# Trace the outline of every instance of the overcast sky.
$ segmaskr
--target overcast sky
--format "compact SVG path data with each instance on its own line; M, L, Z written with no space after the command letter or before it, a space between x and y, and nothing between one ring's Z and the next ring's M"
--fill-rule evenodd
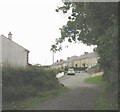
M60 37L60 32L59 28L61 28L67 21L67 15L64 15L61 13L54 12L57 7L58 6L62 6L63 3L59 0L11 0L0 0L0 12L1 16L0 21L0 35L2 35L7 36L9 31L11 31L13 35L13 36L12 40L30 51L29 56L29 63L33 64L37 64L38 63L44 65L48 65L52 64L52 53L50 50L52 44L54 44L56 38ZM86 46L81 43L77 44L69 44L69 47L64 47L64 50L55 54L54 55L54 60L64 59L64 60L68 57L75 55L79 56L85 52L92 52L93 50L93 46L91 47Z

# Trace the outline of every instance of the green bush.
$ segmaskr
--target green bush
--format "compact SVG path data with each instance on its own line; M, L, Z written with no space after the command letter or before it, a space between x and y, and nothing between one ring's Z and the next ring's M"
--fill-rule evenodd
M71 67L75 70L77 70L81 71L86 69L88 67ZM66 71L70 68L66 67L65 70Z
M2 72L2 85L3 83L2 90L2 94L3 102L15 101L16 100L21 100L29 97L36 96L40 93L45 91L52 90L59 88L60 85L56 77L56 71L52 70L45 70L42 68L38 67L34 67L18 68L7 67L3 67Z

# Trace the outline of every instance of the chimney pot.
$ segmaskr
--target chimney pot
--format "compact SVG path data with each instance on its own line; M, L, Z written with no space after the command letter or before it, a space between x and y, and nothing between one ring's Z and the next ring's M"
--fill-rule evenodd
M63 61L63 59L60 59L60 61Z
M88 54L88 52L84 52L84 54Z
M12 39L12 34L13 33L9 32L8 37L11 41Z
M69 57L66 58L69 59Z

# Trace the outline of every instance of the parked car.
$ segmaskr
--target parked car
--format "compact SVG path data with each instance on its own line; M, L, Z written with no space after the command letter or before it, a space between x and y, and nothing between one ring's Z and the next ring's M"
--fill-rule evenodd
M71 69L68 69L67 75L75 75L75 72L73 68L69 68Z

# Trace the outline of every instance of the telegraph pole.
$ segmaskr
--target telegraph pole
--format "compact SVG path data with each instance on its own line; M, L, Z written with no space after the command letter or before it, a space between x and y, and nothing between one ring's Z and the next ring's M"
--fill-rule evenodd
M53 50L52 56L53 60L53 65L54 63L54 52Z

